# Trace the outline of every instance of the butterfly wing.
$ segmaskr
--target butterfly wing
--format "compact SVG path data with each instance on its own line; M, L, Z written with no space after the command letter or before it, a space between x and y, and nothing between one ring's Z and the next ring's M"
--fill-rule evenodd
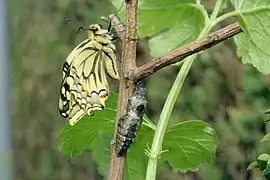
M66 118L68 118L70 115L70 110L72 110L72 106L74 105L76 101L72 98L71 93L71 88L75 85L78 80L79 76L75 73L74 74L75 69L71 69L71 64L74 59L79 52L80 51L80 47L82 47L90 41L86 40L85 40L76 47L74 49L69 55L64 63L62 71L63 73L63 79L61 83L60 89L59 106L59 111L62 116Z
M105 106L105 102L108 97L109 90L106 76L105 67L107 72L111 77L115 79L119 79L119 76L117 68L115 52L115 48L113 44L106 47L96 41L91 41L88 39L81 43L71 52L63 66L63 80L61 86L61 94L59 100L59 111L63 117L68 117L70 125L73 125L77 122L86 114L90 115L93 111L98 110L102 110Z
M117 66L115 47L112 43L111 46L107 46L102 49L104 49L103 53L104 51L105 56L104 58L106 71L111 78L115 79L119 79L119 75L118 71Z

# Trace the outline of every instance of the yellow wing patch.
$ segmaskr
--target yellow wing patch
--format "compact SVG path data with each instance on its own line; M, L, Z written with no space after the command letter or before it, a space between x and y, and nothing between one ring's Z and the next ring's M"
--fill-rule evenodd
M112 42L112 37L107 30L101 29L100 25L90 25L89 30L89 37L78 45L69 55L63 66L63 78L60 89L59 106L59 111L62 116L69 119L70 125L75 125L85 114L92 115L95 110L102 110L105 106L105 102L108 98L109 90L106 74L115 79L119 79L119 75L117 65L115 51L115 46Z

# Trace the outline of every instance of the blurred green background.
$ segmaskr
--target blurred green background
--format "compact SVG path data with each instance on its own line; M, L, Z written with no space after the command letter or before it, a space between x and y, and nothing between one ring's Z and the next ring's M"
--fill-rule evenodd
M12 67L12 114L13 126L12 130L14 153L14 164L16 180L72 180L76 179L85 180L103 179L97 173L95 164L91 159L91 153L87 153L72 160L60 152L58 141L58 133L65 123L58 111L58 96L62 73L62 64L75 45L86 37L85 33L76 34L77 27L72 23L65 25L64 21L68 16L80 24L85 26L91 23L102 23L99 16L106 16L117 11L108 0L49 0L43 1L39 0L9 0L8 4L10 40ZM270 77L262 75L250 66L244 66L236 55L233 41L226 42L202 53L195 62L185 84L174 110L170 123L173 124L181 120L200 119L211 123L218 133L220 140L220 147L214 164L202 166L199 172L183 174L179 173L173 173L168 165L164 163L159 165L158 174L158 180L168 179L173 180L179 179L184 180L257 180L262 179L258 170L246 171L247 166L260 152L264 152L267 148L265 144L260 144L260 140L269 129L263 120L262 112L270 106ZM172 66L158 72L148 80L148 114L153 121L157 120L171 86L179 70L179 66ZM140 42L138 65L150 59L145 42ZM203 1L208 9L212 9L214 1Z

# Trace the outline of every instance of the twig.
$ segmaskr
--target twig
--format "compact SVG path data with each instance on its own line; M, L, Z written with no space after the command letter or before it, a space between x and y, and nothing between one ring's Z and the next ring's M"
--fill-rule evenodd
M136 39L137 29L136 27L137 23L137 8L138 0L130 0L126 2L126 14L127 20L126 18L125 38L123 39L122 56L123 60L121 66L122 73L121 74L121 79L119 89L119 95L115 127L114 138L116 137L118 120L120 117L124 115L126 107L128 100L132 93L134 88L134 79L131 78L131 72L136 66L136 41L130 40L131 39ZM110 169L109 180L122 180L123 178L124 169L125 161L125 157L117 157L116 155L114 141L111 147L111 158Z
M157 71L165 67L175 63L183 60L187 57L191 55L201 51L209 48L229 38L230 38L239 33L243 31L238 23L233 23L215 32L211 33L203 38L199 40L193 42L182 47L178 48L166 55L159 57L155 58L149 62L135 69L132 76L136 79L142 79L146 77L151 75Z

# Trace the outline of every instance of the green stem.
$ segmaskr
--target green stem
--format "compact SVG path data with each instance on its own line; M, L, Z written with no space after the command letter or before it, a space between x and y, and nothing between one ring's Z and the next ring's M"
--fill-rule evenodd
M217 24L225 20L226 19L227 19L234 16L238 16L242 14L254 13L254 12L266 10L270 10L270 6L266 6L268 7L263 7L248 9L236 10L225 14L219 17L214 20L213 19L213 24Z
M244 3L244 0L240 0L239 6L234 8L238 9L241 9Z
M147 170L146 175L146 180L152 180L156 179L156 175L157 163L158 158L162 149L162 144L165 134L168 122L170 118L173 108L184 82L193 62L197 56L197 54L194 54L185 60L175 80L167 98L159 119L156 131L154 136L153 143L151 149L149 153L149 158ZM208 16L206 17L205 18L206 23L204 28L197 38L198 39L199 39L206 35L211 29L214 26L215 20L219 12L222 5L222 0L217 0L217 1L212 14L209 21Z
M197 3L198 4L191 4L190 6L199 10L202 14L204 18L205 23L207 24L209 21L209 16L207 12L206 12L204 8L201 4Z
M215 18L219 15L218 14L220 11L223 1L224 0L217 0L214 8L210 18L212 20L217 19Z
M166 129L172 111L175 103L179 94L183 84L192 64L197 55L198 54L194 54L186 59L183 64L175 80L167 98L159 119L153 142L150 153L149 154L149 158L146 176L146 180L154 180L156 176L157 161L158 157L159 156L162 149L162 144ZM209 32L211 28L211 23L208 23L204 28L200 34L197 39L201 38Z

